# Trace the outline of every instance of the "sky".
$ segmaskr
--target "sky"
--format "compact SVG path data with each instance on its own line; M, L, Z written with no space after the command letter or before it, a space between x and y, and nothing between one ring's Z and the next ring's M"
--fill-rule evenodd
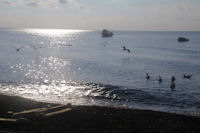
M200 0L0 0L0 27L13 28L46 28L55 29L59 28L70 29L96 30L100 30L105 28L113 30L122 30L157 31L200 31Z

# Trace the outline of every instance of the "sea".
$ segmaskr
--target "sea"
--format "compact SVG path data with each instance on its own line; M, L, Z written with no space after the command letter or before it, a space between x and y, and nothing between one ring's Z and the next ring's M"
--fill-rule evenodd
M61 29L20 29L0 28L0 94L23 97L37 101L64 104L70 103L73 105L89 105L123 107L137 109L144 109L182 114L191 115L200 115L200 32L195 32L183 31L179 32L173 31L111 31L115 34L111 37L101 37L101 31ZM179 35L191 39L187 42L176 42ZM175 88L171 90L171 77L174 75L176 79L174 82ZM182 74L192 75L191 79L184 79ZM150 79L146 80L146 73L149 73ZM124 46L131 51L129 52L121 48ZM158 76L161 76L162 82L158 82Z

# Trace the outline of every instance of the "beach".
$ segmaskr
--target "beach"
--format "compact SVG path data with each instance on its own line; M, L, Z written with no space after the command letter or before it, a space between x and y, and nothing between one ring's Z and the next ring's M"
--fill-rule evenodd
M143 133L148 132L160 132L164 133L175 132L179 132L196 133L200 132L200 116L189 116L177 114L173 114L164 112L160 112L148 110L141 110L124 108L114 107L92 106L76 106L69 104L63 105L47 103L38 102L32 101L28 99L12 96L0 95L0 132L8 132L25 133L29 132L33 133L48 132L72 132L77 133L81 132L102 133L118 133L139 132Z

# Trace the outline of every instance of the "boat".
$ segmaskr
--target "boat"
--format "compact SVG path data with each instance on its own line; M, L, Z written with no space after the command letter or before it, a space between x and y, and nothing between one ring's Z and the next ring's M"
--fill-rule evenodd
M113 35L113 33L112 32L107 30L108 29L105 29L101 32L103 38L104 37L112 37Z
M179 42L184 42L189 41L189 39L184 37L180 37L176 40Z

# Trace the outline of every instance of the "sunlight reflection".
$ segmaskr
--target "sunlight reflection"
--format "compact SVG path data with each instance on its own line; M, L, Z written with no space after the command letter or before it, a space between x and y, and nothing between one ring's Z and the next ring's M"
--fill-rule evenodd
M81 32L85 32L85 30L78 30L64 29L65 30L61 29L24 29L23 31L29 34L37 35L41 36L56 37L60 37L67 36L73 34L79 33Z
M46 81L47 80L56 78L62 78L64 77L64 73L65 69L66 68L70 67L71 63L70 64L70 60L58 58L50 56L51 57L40 57L38 60L38 62L36 62L33 60L31 60L27 61L27 64L24 64L20 63L12 65L10 68L12 72L12 73L16 73L20 74L21 72L25 73L26 80L27 79L31 79L34 81L40 80L44 80L45 83Z
M97 104L97 99L101 100L102 99L106 98L107 99L112 99L117 96L116 94L112 93L110 92L112 91L105 91L105 87L96 84L88 83L81 83L70 81L60 80L48 81L50 80L46 80L43 82L28 83L24 84L8 83L1 87L2 88L2 92L8 94L20 96L27 98L33 99L33 100L49 102L57 103L61 103L65 104L70 102L71 103L76 105L85 104L83 105L92 104Z
M35 36L36 41L36 43L39 37L41 41L40 44L45 45L50 48L54 48L59 49L60 47L71 46L72 46L73 43L75 43L76 39L77 41L81 33L85 32L89 32L86 30L80 30L62 29L25 29L21 30L18 30L18 32L25 32L25 34L30 34L34 36Z

